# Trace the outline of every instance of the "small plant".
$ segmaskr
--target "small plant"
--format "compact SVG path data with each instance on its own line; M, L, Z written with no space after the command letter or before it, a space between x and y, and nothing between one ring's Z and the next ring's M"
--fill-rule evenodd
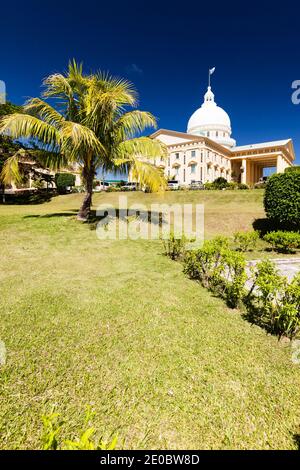
M94 415L90 407L87 407L82 431L77 439L73 440L68 439L63 441L59 440L59 435L64 423L64 422L59 419L59 413L52 413L42 417L43 426L42 437L41 435L42 450L115 450L117 442L117 437L114 437L110 444L101 439L97 440L93 437L95 433L94 427L88 427L91 419Z
M259 234L257 231L253 231L243 232L242 231L234 233L234 241L237 246L237 250L240 251L245 252L253 250L256 248L257 242L259 238Z
M269 260L259 263L253 270L253 284L248 294L245 299L245 303L250 320L264 327L273 334L277 334L280 337L284 335L292 339L300 332L300 274L296 275L290 284L286 277L280 275L274 264Z
M170 257L173 260L177 260L184 257L184 256L186 252L186 246L189 240L184 236L186 235L177 236L173 233L171 233L169 238L165 240L163 240L164 251L166 256Z
M268 232L264 237L264 240L270 244L271 244L273 249L278 252L285 253L294 253L296 249L300 247L300 233L296 232L278 231Z
M61 429L63 422L59 420L59 413L52 413L47 415L42 416L43 428L41 439L42 446L42 450L57 450L59 445L58 440L58 435Z
M238 189L238 183L234 181L230 181L229 183L228 181L227 187L226 189L230 190L234 190Z
M211 190L215 189L214 184L211 182L205 182L204 185L204 189L207 190Z
M184 262L184 271L190 278L199 280L201 284L226 300L227 305L233 308L237 307L241 301L244 295L244 286L246 281L245 262L244 256L229 249L229 240L224 237L217 237L210 241L206 241L201 249L187 253Z
M238 185L238 189L243 190L245 190L250 189L248 185L244 183L239 183Z

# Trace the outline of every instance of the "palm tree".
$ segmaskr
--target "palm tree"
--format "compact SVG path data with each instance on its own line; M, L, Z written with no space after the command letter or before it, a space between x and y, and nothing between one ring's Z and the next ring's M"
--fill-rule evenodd
M86 193L77 218L85 222L91 213L93 180L97 170L101 167L106 171L126 170L131 172L132 177L142 185L146 185L154 192L165 186L165 180L157 168L151 163L151 159L166 155L166 147L161 143L148 137L136 137L148 127L156 127L156 120L151 113L134 109L137 105L137 94L132 84L126 80L115 78L100 72L89 75L83 75L82 65L74 61L70 63L66 74L53 74L44 80L45 89L41 97L54 102L53 106L48 102L38 98L31 99L24 106L24 112L5 116L0 122L0 134L8 135L13 138L30 138L50 156L47 163L53 168L63 167L75 163L81 167ZM17 178L18 169L17 156L7 160L1 176L7 181L13 176Z

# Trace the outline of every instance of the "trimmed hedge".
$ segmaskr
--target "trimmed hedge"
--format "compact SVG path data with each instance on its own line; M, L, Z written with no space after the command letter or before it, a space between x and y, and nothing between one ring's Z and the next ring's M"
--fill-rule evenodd
M288 167L285 169L285 173L294 172L300 172L300 165L294 165L296 166Z
M267 216L276 223L285 226L285 228L291 227L295 228L300 227L300 172L297 171L293 172L289 172L271 175L267 183L264 198L264 205Z
M75 175L74 175L70 173L58 173L56 174L55 175L55 182L57 189L59 193L63 193L65 192L67 187L71 187L75 185L75 181L76 179Z

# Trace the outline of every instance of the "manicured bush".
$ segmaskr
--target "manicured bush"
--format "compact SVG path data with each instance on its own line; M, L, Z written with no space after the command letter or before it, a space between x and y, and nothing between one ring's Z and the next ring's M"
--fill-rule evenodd
M74 175L70 173L57 173L55 176L55 182L58 192L62 194L66 192L67 188L67 187L71 187L75 185L75 181L76 179L75 175Z
M247 308L248 315L252 322L264 327L273 334L277 334L280 337L284 335L292 339L297 335L300 330L300 273L294 277L290 284L286 277L280 275L274 264L269 260L259 263L253 270L253 284L245 300L245 304Z
M257 244L257 242L259 238L259 234L257 231L253 231L243 232L239 231L241 232L236 232L234 235L234 241L236 245L237 250L240 251L244 252L254 250Z
M272 245L273 249L279 252L286 253L291 253L295 252L295 249L300 248L300 233L297 232L279 231L268 232L264 237L264 240Z
M215 189L222 189L227 188L228 184L227 180L223 177L219 177L215 179L213 183Z
M237 307L241 302L245 292L246 273L245 268L246 263L243 255L233 251L228 248L229 240L223 237L219 237L210 241L206 241L201 249L195 250L187 253L184 260L184 271L190 278L198 280L202 285L226 300L227 305L233 308Z
M299 172L300 170L300 165L294 165L296 166L288 167L285 169L285 173L295 172Z
M250 189L248 185L243 183L239 183L238 185L238 189L243 190L245 190Z
M285 228L296 228L300 227L300 171L292 171L284 173L272 175L268 180L264 197L264 205L267 216L276 223L279 224Z

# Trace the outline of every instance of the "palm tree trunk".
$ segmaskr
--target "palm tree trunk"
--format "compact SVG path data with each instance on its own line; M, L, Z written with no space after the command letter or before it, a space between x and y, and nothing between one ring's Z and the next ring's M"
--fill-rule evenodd
M84 179L85 181L86 193L81 207L79 211L77 216L77 220L85 222L89 219L91 211L92 199L93 189L94 171L93 167L89 169L84 169L83 174Z

